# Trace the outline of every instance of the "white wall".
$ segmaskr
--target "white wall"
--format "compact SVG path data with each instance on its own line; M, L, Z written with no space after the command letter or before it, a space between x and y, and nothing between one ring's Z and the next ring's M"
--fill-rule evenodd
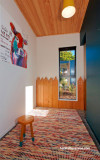
M81 77L84 78L84 47L82 46L80 46L80 34L76 33L77 34L72 34L60 35L54 36L38 37L37 40L37 77L45 77L50 78L50 77L54 78L56 75L58 79L59 73L59 50L57 50L61 47L63 47L76 46L77 48L76 52L77 56L77 78Z
M26 33L28 36L28 51L27 49L28 57L28 68L26 69L8 63L2 62L0 60L0 138L15 125L16 118L20 116L21 115L25 114L25 87L28 86L33 86L34 90L33 95L34 93L33 100L33 106L35 106L35 102L36 96L35 92L36 66L36 38L34 34L31 29L13 0L0 0L0 5L1 9L0 11L2 10L2 8L6 10L6 11L14 20L20 27L24 33ZM5 13L5 12L0 12L0 17L0 22L2 22L2 19ZM8 17L5 18L9 18L9 16Z

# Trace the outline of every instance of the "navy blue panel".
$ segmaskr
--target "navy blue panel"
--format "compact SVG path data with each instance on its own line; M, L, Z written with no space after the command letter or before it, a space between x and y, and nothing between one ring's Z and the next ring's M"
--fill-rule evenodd
M95 0L97 1L91 0L90 0L88 8L86 14L81 31L81 35L80 33L81 39L81 44L84 44L84 36L86 33L86 38L85 36L86 42L86 59L87 77L87 100L86 113L86 117L88 122L90 126L97 138L100 143L100 0Z

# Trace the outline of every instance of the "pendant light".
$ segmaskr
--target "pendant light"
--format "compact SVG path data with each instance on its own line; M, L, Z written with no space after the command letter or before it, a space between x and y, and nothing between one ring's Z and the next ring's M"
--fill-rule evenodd
M71 17L75 14L76 10L75 6L74 5L74 0L63 0L63 4L62 17L66 18L70 18Z

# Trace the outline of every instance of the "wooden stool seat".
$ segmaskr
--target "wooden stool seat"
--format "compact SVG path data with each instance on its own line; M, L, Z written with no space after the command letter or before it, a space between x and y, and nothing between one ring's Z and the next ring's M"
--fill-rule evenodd
M18 118L18 123L25 125L30 123L34 122L34 117L30 115L24 115Z
M33 142L34 140L34 136L33 131L32 122L34 122L34 116L28 115L24 115L18 118L18 123L21 124L22 128L21 126L21 131L20 142L20 146L22 146L23 142L23 135L25 138L25 132L27 123L28 124L30 124L31 133L32 139Z

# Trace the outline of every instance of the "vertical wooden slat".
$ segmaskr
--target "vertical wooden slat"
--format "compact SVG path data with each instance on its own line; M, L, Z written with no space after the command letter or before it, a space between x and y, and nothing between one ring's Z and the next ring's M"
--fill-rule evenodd
M48 106L51 107L52 107L53 101L53 85L52 87L53 83L53 79L51 77L48 81Z
M42 14L41 9L40 2L39 4L38 0L33 1L35 0L31 0L32 6L33 6L33 10L35 10L35 15L37 12L38 17L40 21L40 27L42 28L43 32L41 32L46 34L44 35L48 35L48 33L46 25L45 20ZM37 10L37 8L38 8L38 9ZM33 12L33 14L34 14L34 13Z
M43 105L44 107L48 107L48 79L46 77L43 81Z
M37 77L36 84L36 106L38 106L38 79Z
M49 0L51 10L52 16L53 21L54 19L53 25L54 23L54 33L57 34L57 14L55 14L55 8L56 8L54 0Z
M55 78L53 81L53 102L52 106L55 108L58 108L58 81L56 77Z
M39 97L40 93L39 92L40 82L40 78L37 78L36 83L36 106L40 106Z
M43 77L40 81L40 98L39 96L40 102L40 106L43 107Z
M78 97L79 105L79 109L84 110L84 82L82 78L80 77L78 81Z
M84 81L84 108L86 111L86 78Z

